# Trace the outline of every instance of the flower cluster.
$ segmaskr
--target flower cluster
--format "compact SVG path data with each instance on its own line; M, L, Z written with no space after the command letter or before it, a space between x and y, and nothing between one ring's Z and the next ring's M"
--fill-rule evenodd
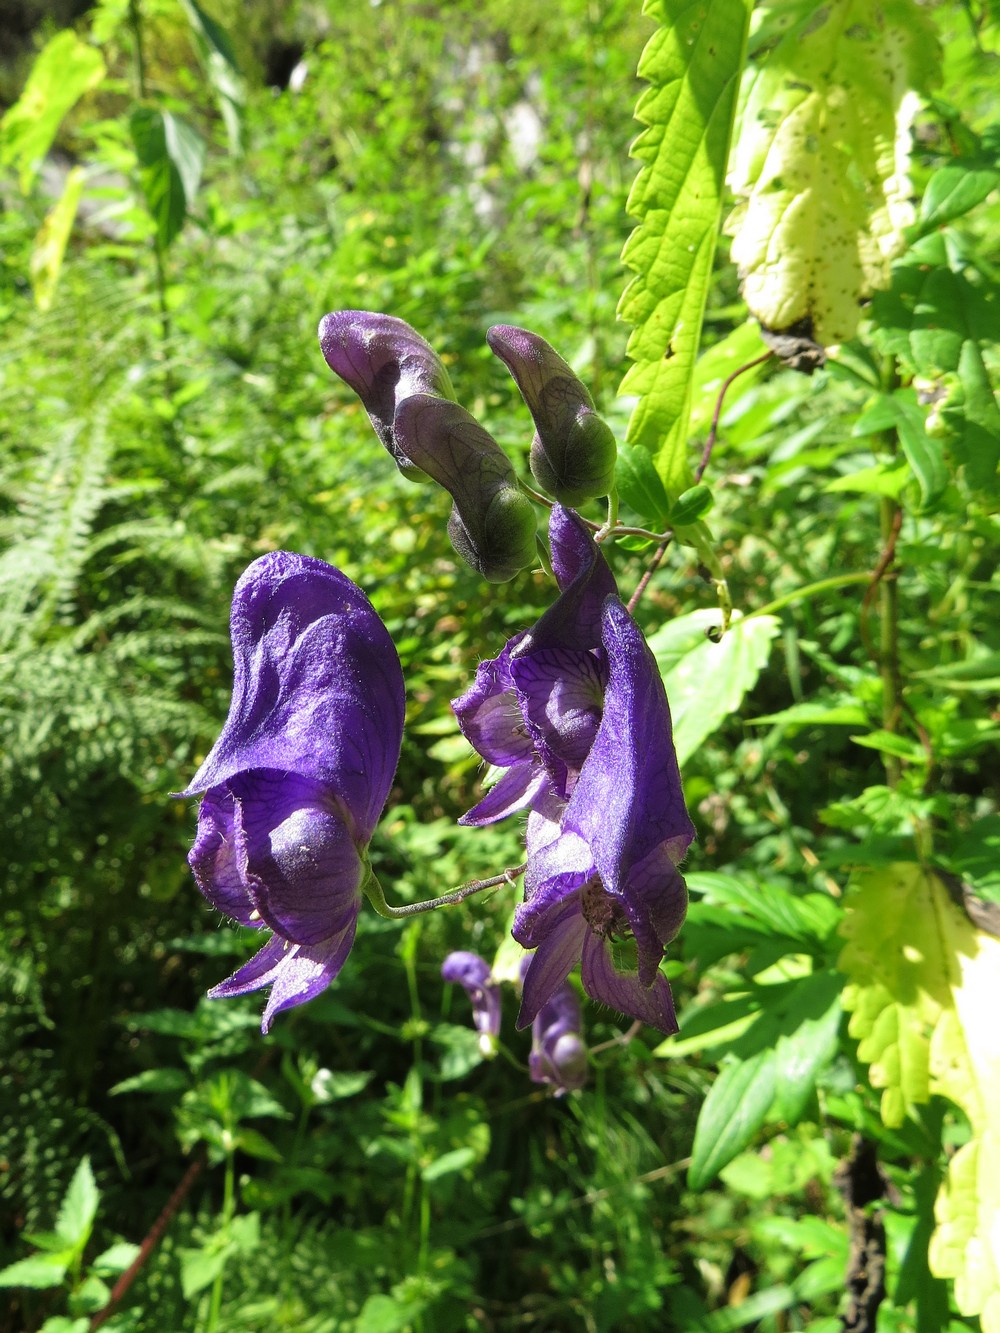
M529 1076L533 1082L550 1085L556 1096L584 1087L587 1076L587 1049L583 1040L582 1014L578 997L568 981L563 981L555 990L533 1019L531 1052L529 1058ZM473 1012L473 1023L480 1036L480 1047L485 1058L495 1056L501 1023L501 986L485 960L474 952L458 951L448 955L442 964L441 973L444 980L462 985L469 997ZM527 958L521 977L531 963Z
M563 1089L579 1085L585 1070L577 997L566 979L579 961L583 988L592 999L670 1033L676 1029L672 997L659 965L685 914L687 890L677 868L693 838L672 741L670 712L658 668L588 524L569 506L611 491L617 447L583 385L549 345L529 331L498 325L487 338L514 378L536 424L530 459L535 481L555 497L547 535L559 595L533 626L513 637L453 705L462 732L501 776L461 822L478 827L520 811L527 816L525 896L514 917L513 936L528 951L518 1026L533 1025L532 1073ZM222 733L184 795L202 795L197 837L189 858L198 886L211 903L237 921L272 933L255 957L210 993L223 997L271 987L262 1022L266 1032L275 1013L315 996L336 977L352 946L363 895L390 916L366 853L393 780L403 733L403 680L395 648L367 598L344 574L318 560L277 551L254 562L237 583L231 612L235 675L231 709ZM486 579L501 583L536 561L535 510L501 447L455 400L448 372L431 347L404 322L389 316L344 310L322 320L319 340L328 365L358 394L380 439L405 477L441 483L454 500L448 531L455 547ZM484 1042L495 1039L501 1001L488 967L475 954L457 953L446 962L446 976L467 988Z

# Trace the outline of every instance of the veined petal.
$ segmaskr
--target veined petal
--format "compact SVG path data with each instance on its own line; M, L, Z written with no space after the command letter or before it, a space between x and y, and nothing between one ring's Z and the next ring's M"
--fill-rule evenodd
M549 783L548 775L541 766L532 762L522 762L508 769L487 792L479 803L459 818L458 823L464 826L485 826L531 806L547 788Z
M600 649L602 610L606 597L618 593L614 576L585 523L576 513L557 504L553 506L548 526L553 569L562 592L525 637L519 652L526 654L542 648Z
M636 973L619 973L614 966L610 943L596 934L588 931L582 945L582 960L581 977L585 991L592 999L628 1016L649 1024L667 1034L675 1033L678 1029L671 992L665 977L658 971L650 987L644 986Z
M565 981L571 969L580 958L585 939L590 932L580 911L578 901L569 904L548 923L548 928L531 958L524 973L522 1000L516 1026L519 1031L531 1023L559 985Z
M235 807L231 791L226 786L209 790L203 798L199 809L197 834L188 861L200 891L213 906L245 926L261 924L250 919L255 907L247 886L241 876L236 852Z
M527 733L514 689L509 665L511 652L523 636L517 635L506 644L497 658L482 662L478 667L473 685L461 696L453 700L451 705L463 733L479 754L490 763L499 767L507 767L533 756L532 742Z
M270 984L289 953L294 946L277 935L273 935L256 954L228 978L210 989L207 994L209 998L230 998L252 992Z
M570 777L578 772L593 744L601 717L604 681L601 661L591 651L571 649L541 649L522 656L512 656L511 671L520 708L535 748L550 775L559 794L567 797Z
M632 867L623 906L637 944L640 980L645 985L650 984L657 971L664 952L663 946L676 936L685 918L688 897L685 881L671 859L666 844L660 844L642 861Z
M580 891L593 875L593 864L590 850L584 842L572 833L563 833L546 847L534 851L529 848L528 867L525 876L525 901L516 908L512 933L515 939L527 949L539 946L553 928L552 922L559 918L568 902L578 903Z
M400 318L366 311L345 310L325 315L319 326L319 338L323 355L331 369L352 388L361 400L383 445L393 456L401 471L415 481L425 476L398 445L392 425L398 404L413 393L427 393L453 400L454 393L447 370L429 343Z
M293 946L275 975L262 1019L262 1032L267 1033L277 1013L312 999L323 991L338 975L350 952L356 934L357 918L355 915L340 933L318 944Z
M404 700L402 673L392 639L364 594L341 572L319 560L285 552L272 552L252 563L235 586L231 620L234 660L234 689L229 715L217 742L183 796L220 786L241 772L256 769L286 770L321 782L340 798L354 825L353 833L359 844L369 841L390 789L401 746Z
M322 785L295 776L271 771L254 771L234 779L236 845L245 881L263 920L288 941L310 946L341 932L359 913L364 866L341 815L330 808Z
M440 970L445 981L460 984L465 990L472 1005L474 1026L481 1033L495 1038L499 1033L501 1020L500 987L493 981L489 964L478 955L470 951L457 951L447 955Z

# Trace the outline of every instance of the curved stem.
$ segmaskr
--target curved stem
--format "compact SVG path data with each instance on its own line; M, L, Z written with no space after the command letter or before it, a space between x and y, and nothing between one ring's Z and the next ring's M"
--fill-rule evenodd
M735 380L745 372L770 359L775 354L769 350L751 361L739 367L723 382L718 395L709 432L700 462L695 472L695 483L700 483L709 464L716 440L721 411L726 394Z
M426 901L394 907L388 905L377 877L372 873L362 889L378 914L389 919L403 919L419 915L446 905L455 904L477 893L506 884L513 885L518 876L524 873L527 863L507 869L497 875L486 879L471 881L446 894Z
M746 613L746 619L774 613L795 602L838 587L870 582L872 575L866 572L831 577L796 589L764 606Z

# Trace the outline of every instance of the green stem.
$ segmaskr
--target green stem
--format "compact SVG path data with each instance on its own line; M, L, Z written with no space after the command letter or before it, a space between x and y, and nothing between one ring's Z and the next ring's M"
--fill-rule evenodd
M456 904L479 892L505 884L513 884L526 868L525 864L506 869L498 875L486 879L472 881L448 893L426 901L394 907L388 905L377 877L372 872L363 887L363 891L378 914L388 919L403 919L420 915L446 905Z
M221 1229L224 1233L228 1228L234 1212L235 1188L234 1151L229 1151L226 1156L224 1180L224 1191L221 1222ZM225 1274L225 1263L223 1263L213 1282L208 1318L205 1333L215 1333L221 1311L222 1294Z
M884 573L879 584L879 648L880 670L883 690L882 707L882 728L891 734L897 732L902 708L902 694L899 661L898 631L899 611L898 589L893 560ZM880 502L880 525L883 548L887 549L894 541L901 515L898 503L890 497L881 497ZM894 787L898 784L902 770L901 759L897 756L883 751L883 757L888 787Z
M135 78L138 101L146 101L148 90L140 0L129 0L128 14L134 40ZM158 236L154 239L154 260L157 296L162 343L165 352L171 336L171 323L167 301L167 279L163 249ZM172 396L172 384L168 370L167 375L167 386L168 396Z
M858 573L832 577L798 588L766 605L747 613L746 619L774 613L793 603L838 587L869 582L871 576L867 573Z

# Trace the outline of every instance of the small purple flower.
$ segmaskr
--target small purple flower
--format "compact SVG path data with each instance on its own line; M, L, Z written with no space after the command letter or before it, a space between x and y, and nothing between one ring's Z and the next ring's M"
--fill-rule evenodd
M480 1047L484 1056L494 1055L501 1022L501 1008L500 987L492 977L490 966L483 958L471 951L455 951L445 957L441 970L442 978L448 982L460 984L465 990L472 1005L474 1026L480 1035Z
M364 886L370 874L366 851L392 784L402 739L404 688L397 654L387 631L363 593L341 572L318 559L275 551L251 563L236 585L231 614L235 682L228 718L217 741L183 796L203 793L196 839L188 859L200 890L213 905L243 925L271 928L271 938L250 961L208 994L222 999L271 986L261 1028L267 1033L276 1013L315 997L338 975L353 943Z
M321 321L318 332L323 355L331 369L351 387L361 400L383 445L394 458L400 471L411 480L425 480L425 475L400 448L395 432L394 419L398 405L411 395L423 393L451 400L455 396L447 370L431 346L403 320L393 316L365 311L345 310L328 314Z
M487 341L492 351L506 364L531 414L536 428L530 451L530 468L539 486L565 505L577 505L611 492L614 486L617 446L613 432L596 411L590 393L569 366L541 336L516 326L497 325L487 331Z
M553 993L537 1014L532 1024L532 1046L529 1058L529 1074L533 1082L551 1084L556 1096L584 1087L587 1077L587 1049L582 1037L582 1016L579 1000L569 981L564 981Z

